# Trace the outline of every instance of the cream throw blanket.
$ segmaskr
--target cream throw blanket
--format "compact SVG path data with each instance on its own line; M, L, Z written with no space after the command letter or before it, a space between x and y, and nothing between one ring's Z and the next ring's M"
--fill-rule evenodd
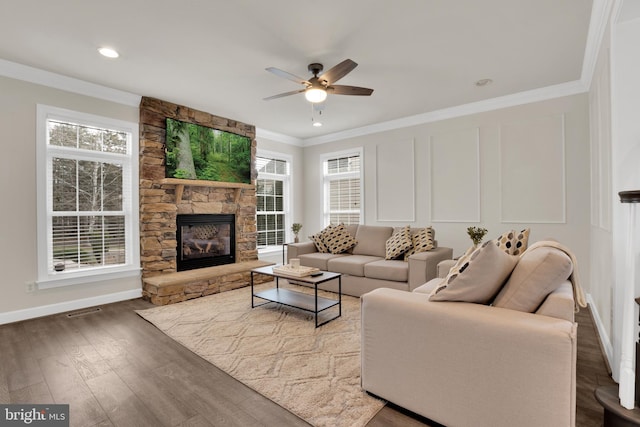
M527 250L520 256L524 256L527 252L539 247L551 247L562 251L568 255L573 265L573 269L572 273L569 277L569 281L572 282L575 305L575 312L579 312L580 307L587 307L586 299L579 279L577 265L577 261L573 253L567 247L556 241L550 240L545 240L536 242L527 248Z

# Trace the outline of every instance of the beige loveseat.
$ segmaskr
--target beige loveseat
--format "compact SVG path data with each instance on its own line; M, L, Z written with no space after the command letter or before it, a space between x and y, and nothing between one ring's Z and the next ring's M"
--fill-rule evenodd
M392 289L378 289L362 296L361 379L364 390L449 427L471 426L476 427L574 427L575 423L577 326L574 318L574 290L571 282L567 280L566 259L561 259L566 268L561 274L542 270L549 264L548 257L553 248L537 248L538 264L520 267L525 252L496 299L503 307L467 302L443 302L430 300L431 291L443 283L443 278L437 278L411 292L402 292ZM507 285L517 279L537 293L552 290L540 303L528 301L520 288L518 296ZM519 311L528 305L535 308L531 312Z
M299 258L302 266L317 267L321 270L342 273L342 292L348 295L359 296L374 289L382 287L391 288L406 291L410 291L437 276L437 267L440 262L452 258L453 248L437 246L428 251L414 254L408 257L407 261L394 259L390 260L385 259L385 243L392 235L395 227L363 225L347 225L347 230L357 241L357 245L347 252L338 254L326 253L320 253L313 242L294 243L287 246L287 263L292 258ZM337 291L337 284L329 282L325 290Z

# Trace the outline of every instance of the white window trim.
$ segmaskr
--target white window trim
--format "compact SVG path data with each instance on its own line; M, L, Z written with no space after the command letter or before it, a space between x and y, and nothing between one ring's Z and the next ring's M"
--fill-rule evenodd
M283 189L285 196L283 201L283 205L285 218L285 243L293 241L293 235L291 228L293 221L292 197L294 184L292 179L293 163L293 156L279 152L257 149L256 154L257 157L270 158L287 162L288 166L288 177L284 182ZM268 254L282 251L281 245L273 245L267 247L258 249L258 254ZM258 179L281 179L282 175L263 173L258 172Z
M362 147L357 147L352 149L328 153L322 154L320 157L320 164L323 180L322 184L323 204L323 227L329 226L329 182L331 179L328 174L327 165L327 160L335 158L346 157L358 155L360 159L360 224L365 224L364 211L365 202L364 183L364 151ZM355 176L355 172L351 174Z
M103 117L46 105L38 104L36 121L37 209L37 256L38 274L36 284L41 289L73 285L136 276L140 275L140 267L138 186L139 172L137 153L139 144L139 128L137 123ZM48 271L48 258L52 245L49 233L51 219L48 214L47 195L51 185L48 181L49 169L47 139L47 123L49 119L79 123L91 126L116 130L130 133L132 137L127 154L131 159L128 166L130 173L128 195L131 200L123 200L125 216L126 259L127 263L123 265L73 271L55 272ZM97 153L95 157L109 157L108 153ZM64 151L62 146L59 151Z

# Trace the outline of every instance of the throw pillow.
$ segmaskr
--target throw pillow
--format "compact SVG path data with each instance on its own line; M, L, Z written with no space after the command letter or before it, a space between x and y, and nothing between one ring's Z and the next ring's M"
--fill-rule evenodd
M410 256L414 254L428 251L434 249L434 231L432 227L427 227L421 229L416 233L412 235L412 247L405 253L404 260L407 261Z
M457 301L487 304L491 302L511 273L518 261L518 257L510 255L501 250L494 242L488 241L476 249L467 257L462 257L442 283L434 290L429 299L433 301Z
M495 244L503 251L511 255L521 255L527 248L530 229L524 229L519 232L512 230L507 231L494 240Z
M510 254L512 250L514 242L515 234L515 230L509 230L498 237L494 241L497 247L505 253Z
M310 240L314 243L318 252L323 253L329 253L329 250L324 242L324 234L329 232L333 225L329 225L322 230L314 235L308 236Z
M556 248L544 246L540 246L533 250L524 252L506 284L494 300L493 305L499 307L532 313L536 311L550 293L554 292L573 273L573 265L569 256L564 252Z
M340 224L331 228L327 233L323 233L323 242L327 247L329 252L333 254L339 254L345 252L357 244L356 239L351 236L344 225Z
M385 259L389 260L397 258L408 250L412 248L412 240L409 226L405 226L399 230L394 233L390 238L386 240L385 246L386 250Z
M528 240L530 232L529 228L521 230L519 233L515 233L515 235L512 255L522 255L527 248L528 244Z

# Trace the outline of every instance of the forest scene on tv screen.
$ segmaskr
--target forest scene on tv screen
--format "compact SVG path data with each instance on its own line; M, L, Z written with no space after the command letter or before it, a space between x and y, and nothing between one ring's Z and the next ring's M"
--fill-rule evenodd
M166 118L166 176L172 178L241 183L251 184L251 139L237 134L168 118Z

